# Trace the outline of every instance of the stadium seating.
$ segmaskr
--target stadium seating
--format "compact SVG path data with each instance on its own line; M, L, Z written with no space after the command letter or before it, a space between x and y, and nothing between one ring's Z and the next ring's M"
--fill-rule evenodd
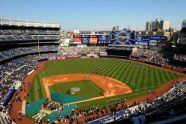
M89 46L81 47L74 46L64 47L60 47L59 45L58 55L64 56L63 55L67 56L78 55L86 55L92 52L92 53L96 53L97 54L101 52L106 51L106 47L96 46L91 46L87 47Z
M37 41L38 39L41 40L59 40L60 38L59 34L60 34L59 30L51 30L53 29L47 30L42 30L38 29L32 30L25 29L17 30L19 29L13 30L15 29L6 30L2 30L1 28L0 33L0 41L23 41L21 40L27 41L32 40L33 42L33 40Z
M0 82L1 80L0 87L1 87L0 92L0 103L3 103L3 99L4 100L6 95L11 87L12 87L15 82L18 81L22 82L23 79L26 74L34 69L37 69L36 62L38 59L38 55L29 55L27 56L15 59L12 60L6 63L0 65L0 71L1 69L0 78ZM46 54L41 54L40 58L49 58L49 55L57 55L56 53L52 53L48 54L48 53Z
M138 49L137 52L133 53L131 57L134 58L138 58L139 60L145 62L143 61L150 63L160 65L168 65L168 62L169 60L163 57L163 55L157 51L152 50L148 49Z
M0 112L0 123L3 124L15 124L10 118L8 114L4 112Z
M0 51L0 61L5 61L3 60L9 59L13 57L19 56L25 54L35 53L39 52L40 50L40 52L55 51L57 52L58 48L58 45L43 45L45 46L41 46L40 45L39 50L38 52L38 46L21 47L19 47L15 48L2 51Z

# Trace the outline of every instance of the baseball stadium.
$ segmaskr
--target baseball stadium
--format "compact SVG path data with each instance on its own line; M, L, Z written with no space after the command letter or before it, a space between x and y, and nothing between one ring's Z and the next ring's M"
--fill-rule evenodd
M128 29L117 31L110 31L94 33L86 32L72 33L69 39L65 39L61 34L61 25L57 23L52 23L18 20L4 19L0 19L0 75L0 111L0 123L5 124L32 124L36 123L40 124L44 123L53 124L84 124L123 123L130 124L140 120L143 123L151 123L159 121L169 123L183 122L185 118L186 88L186 61L185 44L176 44L172 45L168 44L168 40L166 36L135 36L135 32ZM172 116L169 112L175 113Z

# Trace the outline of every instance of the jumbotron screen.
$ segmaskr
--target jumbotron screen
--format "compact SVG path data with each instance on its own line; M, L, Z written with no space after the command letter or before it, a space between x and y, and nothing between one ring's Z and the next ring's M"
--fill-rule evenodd
M111 36L109 35L101 35L103 34L99 35L87 35L81 34L79 35L73 35L73 43L77 44L75 43L90 44L110 44L111 42Z
M134 39L133 41L133 36L134 32L127 30L123 30L121 31L112 31L112 43L115 45L131 45L135 44Z
M97 35L91 35L90 38L89 44L97 44L98 43L98 39Z
M82 41L81 40L82 44L88 44L90 40L90 35L81 35Z
M73 35L73 42L74 42L78 43L76 42L81 43L82 39L81 40L81 35Z
M98 43L101 44L107 44L111 43L111 36L109 35L98 35Z

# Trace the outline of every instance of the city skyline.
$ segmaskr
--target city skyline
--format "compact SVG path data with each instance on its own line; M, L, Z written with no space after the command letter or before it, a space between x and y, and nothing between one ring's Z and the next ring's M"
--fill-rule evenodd
M145 30L145 23L148 21L155 20L156 18L160 19L169 20L172 28L181 29L182 22L186 17L185 13L186 9L184 6L186 3L186 1L182 0L174 1L176 0L157 0L153 2L152 1L144 0L139 1L137 0L124 1L120 0L115 1L113 0L96 0L92 1L82 0L75 0L77 1L70 0L66 1L58 0L53 1L47 0L42 0L38 1L34 0L30 1L21 0L17 1L13 0L2 0L0 6L0 18L14 19L39 21L54 22L62 24L62 29L67 31L72 30L103 30L111 30L113 26L119 26L120 29L125 28L130 28L134 30Z

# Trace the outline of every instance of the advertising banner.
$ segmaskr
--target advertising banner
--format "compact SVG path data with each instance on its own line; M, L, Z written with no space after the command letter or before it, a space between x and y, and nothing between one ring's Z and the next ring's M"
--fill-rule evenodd
M137 45L141 45L154 46L158 45L158 43L162 41L166 41L167 39L167 37L165 36L161 36L157 35L153 36L149 35L150 36L136 36L136 39L135 40Z
M110 39L111 41L110 35L98 35L98 43L101 44L107 44L111 43Z
M98 40L97 35L91 35L90 38L89 44L97 44L98 42Z
M73 42L80 42L81 44L81 35L73 35Z
M89 44L97 44L97 40L98 42L97 38L90 38Z
M110 35L106 35L106 43L111 43L111 36Z
M98 35L98 43L101 44L106 42L106 35Z
M88 44L90 40L90 35L82 35L82 44Z
M165 36L157 36L159 35L152 36L148 35L150 36L138 36L137 35L136 40L140 41L144 41L157 40L161 40L159 41L163 40L167 40L167 37Z

